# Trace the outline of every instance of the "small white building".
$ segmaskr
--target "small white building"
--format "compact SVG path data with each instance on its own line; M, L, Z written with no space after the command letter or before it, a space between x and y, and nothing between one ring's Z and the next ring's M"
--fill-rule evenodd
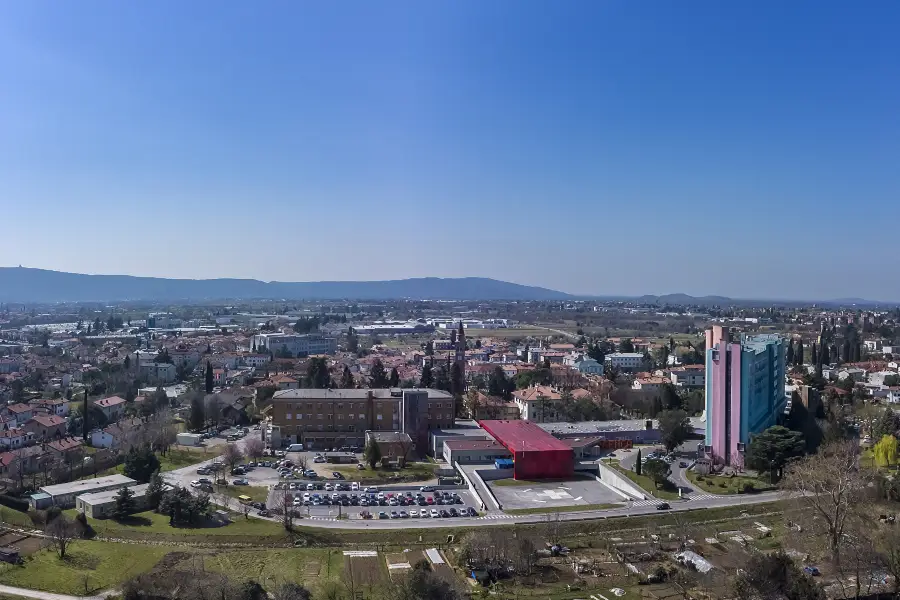
M632 372L641 370L644 365L644 355L641 353L628 353L616 352L606 355L604 361L607 368L611 366L621 371Z

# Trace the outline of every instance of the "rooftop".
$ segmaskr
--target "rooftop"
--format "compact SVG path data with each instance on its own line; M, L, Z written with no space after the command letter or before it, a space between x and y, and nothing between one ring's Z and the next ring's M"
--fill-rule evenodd
M118 485L122 486L134 484L136 481L130 478L120 474L116 474L107 476L41 487L42 491L52 496L69 494L74 493L87 493L105 487Z
M427 391L429 399L448 399L452 397L449 393L441 390L417 388L402 389L398 388L388 389L294 389L277 391L273 396L272 400L303 400L307 399L340 400L365 400L370 392L375 399L389 399L393 397L400 398L403 392Z
M493 440L447 440L443 443L451 450L505 450L505 447Z
M480 422L481 426L492 436L512 452L533 451L548 451L571 450L570 446L555 438L536 424L528 421L514 420L486 420Z
M81 494L79 497L84 501L92 505L102 504L113 501L120 492L121 487L118 489L108 490L97 492ZM142 497L145 493L150 484L142 484L129 487L136 497Z

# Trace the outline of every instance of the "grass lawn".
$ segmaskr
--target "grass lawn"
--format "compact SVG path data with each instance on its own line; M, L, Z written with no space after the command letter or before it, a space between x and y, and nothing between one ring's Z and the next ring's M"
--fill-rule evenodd
M679 499L677 491L673 491L661 489L657 489L655 484L648 476L640 475L632 471L621 467L618 461L614 461L608 462L604 461L604 464L611 466L647 492L660 499Z
M265 503L267 499L269 491L268 487L262 486L246 486L229 485L225 486L216 486L216 492L224 494L233 498L243 495L249 496L252 500Z
M341 473L349 481L358 481L364 483L388 483L422 481L433 479L434 475L435 464L427 463L408 463L404 469L380 468L373 470L366 465L366 469L360 470L354 465L328 465L329 469Z
M0 563L0 583L13 586L23 587L65 594L80 595L90 594L98 590L111 588L136 575L150 570L172 547L85 541L71 543L65 559L61 560L53 548L42 550L28 558L22 567Z
M88 519L89 524L99 536L152 540L161 538L166 540L171 539L175 540L186 537L195 538L202 538L226 536L246 536L254 540L265 537L283 537L284 531L280 524L255 518L246 519L243 515L234 514L232 523L222 526L196 527L170 527L168 517L151 511L134 514L126 521L117 521L113 519ZM76 509L70 509L63 512L74 518Z
M508 514L519 515L565 512L574 512L600 510L614 508L621 508L624 504L591 504L589 505L578 505L562 507L541 507L522 509L510 509L503 511Z
M344 559L342 550L336 549L296 549L225 550L204 558L204 566L207 570L245 578L251 577L261 582L272 580L282 582L286 580L296 582L315 590L327 581L341 581L344 571Z
M165 456L157 454L160 464L160 471L165 472L170 471L202 462L216 457L221 454L221 450L217 447L213 448L207 448L185 449L181 448L171 449L167 452ZM97 477L115 474L122 474L124 470L124 462L113 467L97 473ZM89 475L81 479L93 478L93 475Z
M743 493L744 484L750 483L754 485L754 492L750 493L769 491L776 489L776 487L761 479L743 476L726 477L722 476L702 476L692 471L686 471L686 477L693 484L704 491L709 493L726 495Z

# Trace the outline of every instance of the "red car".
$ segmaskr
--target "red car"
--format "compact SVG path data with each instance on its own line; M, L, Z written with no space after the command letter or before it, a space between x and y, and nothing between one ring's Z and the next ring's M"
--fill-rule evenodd
M430 496L426 498L426 501L428 505L433 505L434 503L434 498L431 496Z

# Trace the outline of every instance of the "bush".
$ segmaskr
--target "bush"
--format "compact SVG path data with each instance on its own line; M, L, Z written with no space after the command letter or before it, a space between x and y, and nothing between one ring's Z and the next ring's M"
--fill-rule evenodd
M0 505L25 513L29 512L30 506L27 500L6 494L0 494Z
M39 510L29 510L27 514L30 518L33 524L37 527L43 527L47 522L47 516L45 511Z
M755 486L753 482L745 482L742 487L742 492L746 494L753 493L755 490Z
M723 480L723 482L719 482L718 485L720 488L724 488L728 486L727 485Z
M46 510L46 523L50 523L62 514L62 509L57 506L52 506Z

